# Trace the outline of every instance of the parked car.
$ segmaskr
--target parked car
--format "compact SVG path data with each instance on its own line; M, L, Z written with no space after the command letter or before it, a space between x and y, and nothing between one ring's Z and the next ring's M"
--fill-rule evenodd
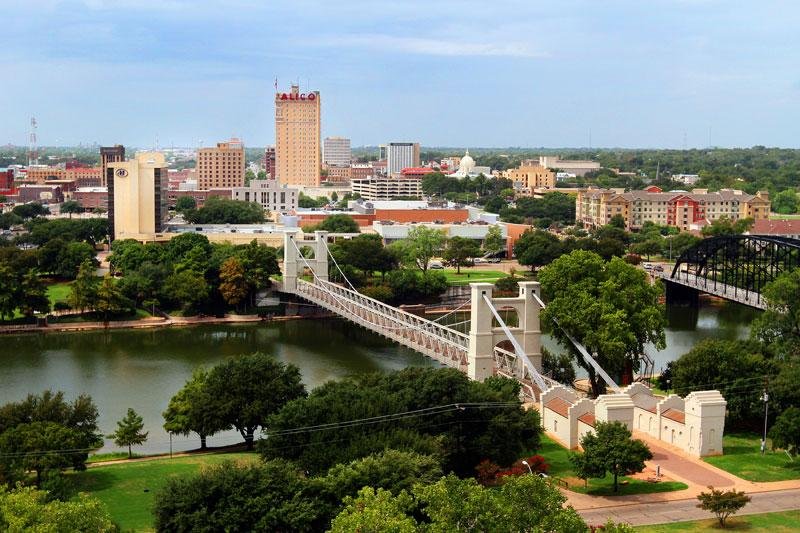
M490 257L485 260L488 263L499 263L501 262L501 258L499 257Z
M439 270L444 269L444 268L443 264L439 261L431 261L429 264L428 268L432 270Z
M473 258L473 264L481 264L489 262L487 260L487 259L480 257L476 258Z

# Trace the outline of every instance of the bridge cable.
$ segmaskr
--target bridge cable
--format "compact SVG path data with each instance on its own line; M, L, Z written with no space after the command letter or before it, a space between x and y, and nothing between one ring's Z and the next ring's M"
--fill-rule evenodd
M514 347L516 356L522 360L540 391L544 392L549 389L541 375L530 361L521 346L495 308L487 294L483 294L484 300L502 329Z
M616 383L599 364L583 345L576 340L566 329L561 326L557 320L554 317L553 320L557 327L563 332L578 351L586 362L592 366L602 378L608 386L615 390L620 390L620 387ZM544 303L535 292L533 296L537 301L543 310L546 307Z

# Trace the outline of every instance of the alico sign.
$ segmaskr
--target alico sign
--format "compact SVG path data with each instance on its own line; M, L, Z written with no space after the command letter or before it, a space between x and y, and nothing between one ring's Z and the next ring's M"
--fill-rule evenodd
M278 93L276 95L276 99L279 100L312 101L316 99L317 95L314 93Z

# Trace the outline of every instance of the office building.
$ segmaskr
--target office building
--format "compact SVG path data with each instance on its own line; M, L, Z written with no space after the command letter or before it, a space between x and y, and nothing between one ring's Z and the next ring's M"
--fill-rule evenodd
M295 186L319 186L321 181L321 101L319 92L301 93L298 85L292 85L289 93L277 93L275 98L276 158L276 172L273 177L288 185Z
M690 192L684 191L675 191L663 192L659 187L648 187L647 189L626 192L622 189L586 189L578 191L576 206L576 221L583 223L587 227L598 227L609 223L612 217L619 215L624 219L626 229L640 229L647 221L662 225L674 226L682 230L697 230L723 216L736 220L743 218L752 218L757 221L768 219L770 210L770 200L767 192L761 192L751 195L739 190L725 189L715 192L710 192L706 189L695 189Z
M108 213L112 239L122 239L131 238L139 240L147 240L164 231L168 215L167 198L168 176L167 165L163 154L158 152L140 152L134 159L120 162L110 162L106 171L106 180L108 184Z
M334 183L345 184L350 182L352 174L350 165L344 166L331 166L325 165L324 168L327 174L327 179L325 180L329 183Z
M540 156L538 162L539 166L554 170L558 170L578 176L583 176L589 172L596 171L601 168L599 163L591 160L561 160L559 156Z
M539 165L522 165L518 168L514 169L509 169L506 173L506 177L512 181L521 194L526 195L532 195L535 188L555 188L556 178L556 173L546 167Z
M280 184L277 180L271 179L266 179L262 180L251 180L248 186L233 188L231 198L234 200L259 203L267 212L278 212L284 214L297 209L299 197L299 190Z
M110 147L100 147L100 157L101 177L100 186L107 186L107 170L110 163L125 161L125 149L123 145L118 144Z
M244 185L245 175L245 150L242 141L234 138L226 142L217 143L216 147L207 147L198 149L196 165L198 185L200 189L224 188L240 187Z
M351 180L352 193L360 195L361 198L367 200L390 200L400 198L422 198L421 178L397 178L373 177L364 179L355 179Z
M266 146L265 150L262 164L263 170L268 177L275 179L276 167L276 157L275 146L267 147Z
M391 177L399 176L404 168L420 166L420 147L419 143L400 143L396 142L387 144L387 175Z
M349 138L339 137L325 137L323 145L323 163L330 166L343 167L350 165L352 159L351 146L351 142Z

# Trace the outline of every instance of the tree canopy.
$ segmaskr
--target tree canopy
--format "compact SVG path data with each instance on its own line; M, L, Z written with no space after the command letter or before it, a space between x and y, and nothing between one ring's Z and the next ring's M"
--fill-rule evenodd
M788 272L784 272L762 288L761 294L767 303L767 309L754 320L751 332L752 337L761 341L770 348L772 352L783 358L787 358L800 353L800 268Z
M200 209L192 210L184 210L186 221L193 224L252 224L265 222L265 214L263 208L259 203L239 201L221 197L211 196Z
M644 471L645 466L644 461L653 458L652 454L645 443L637 439L632 439L631 432L622 422L596 422L594 432L589 432L580 440L583 453L570 455L570 459L574 466L578 477L584 479L605 477L606 472L614 477L614 492L618 492L618 477Z
M665 345L664 329L666 322L663 305L658 302L663 290L660 284L651 285L645 272L616 257L607 262L593 252L577 250L560 257L539 272L539 277L545 297L549 302L542 314L542 321L557 324L553 329L553 336L575 356L576 362L587 370L595 396L602 393L604 386L594 368L579 355L569 337L571 336L586 347L602 368L612 376L632 373L633 366L637 364L646 344L651 343L662 350Z

